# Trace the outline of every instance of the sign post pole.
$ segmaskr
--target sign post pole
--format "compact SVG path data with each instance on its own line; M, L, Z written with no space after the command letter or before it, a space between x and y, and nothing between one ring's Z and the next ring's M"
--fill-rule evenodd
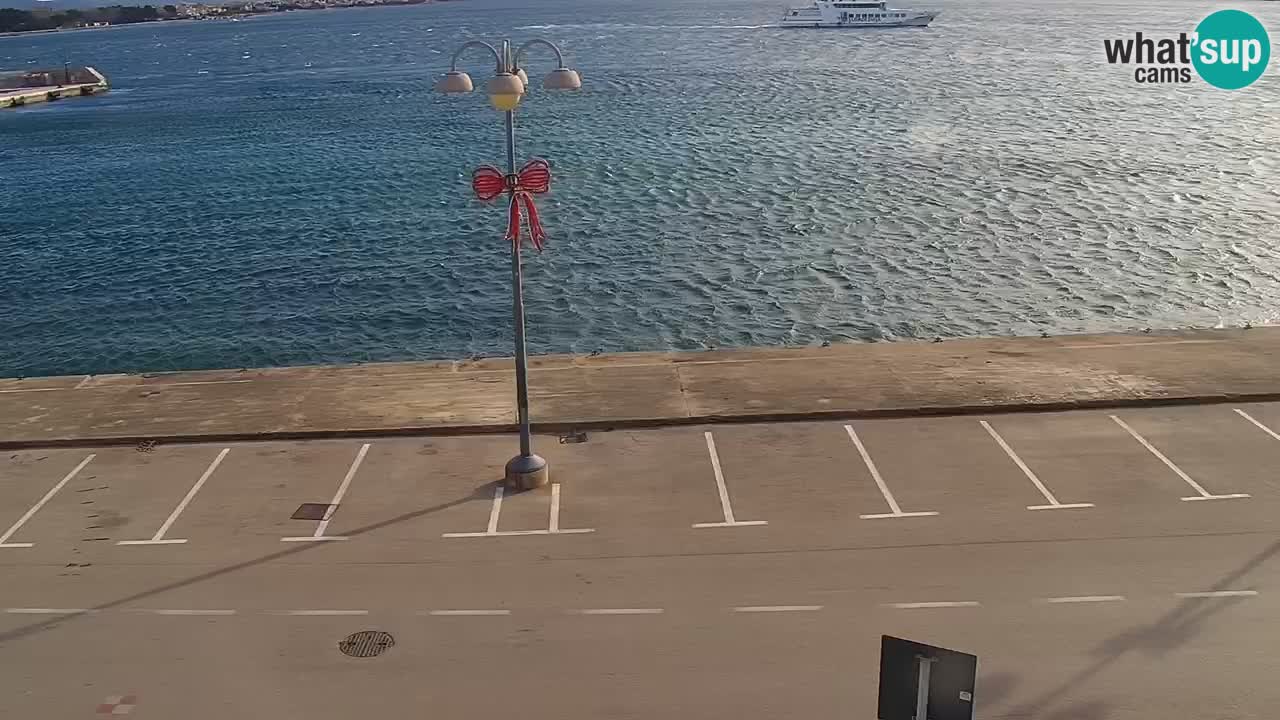
M977 659L975 655L885 635L881 639L880 677L877 704L877 719L882 720L974 720L974 694L977 672Z
M915 720L928 720L927 714L928 710L931 669L934 659L917 654L918 672L917 694L916 701Z

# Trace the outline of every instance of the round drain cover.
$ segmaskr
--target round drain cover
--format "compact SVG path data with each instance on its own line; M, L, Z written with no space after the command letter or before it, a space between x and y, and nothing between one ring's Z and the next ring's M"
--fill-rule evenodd
M395 645L394 637L389 633L380 631L361 631L353 634L338 643L338 648L345 654L352 657L365 658L378 656Z

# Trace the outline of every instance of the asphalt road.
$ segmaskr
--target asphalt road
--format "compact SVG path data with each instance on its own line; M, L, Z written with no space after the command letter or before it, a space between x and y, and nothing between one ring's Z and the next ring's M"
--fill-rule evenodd
M501 436L13 451L0 458L0 714L17 718L306 718L873 718L880 634L894 634L979 655L978 718L1274 718L1279 667L1273 620L1280 609L1280 404L919 419L696 427L591 434L578 444L537 437L556 486L495 499L498 478L515 442ZM348 658L337 644L361 629L390 632L396 644L375 658Z

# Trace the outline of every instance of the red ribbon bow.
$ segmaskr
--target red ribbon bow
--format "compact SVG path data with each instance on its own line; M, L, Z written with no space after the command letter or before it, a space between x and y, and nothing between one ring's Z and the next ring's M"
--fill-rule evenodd
M514 175L503 174L498 168L487 165L473 171L472 186L478 198L483 201L493 200L504 192L510 192L509 221L506 239L518 243L520 239L521 215L521 203L528 216L529 235L535 249L541 252L546 235L541 226L532 195L548 192L551 174L548 162L542 159L535 159L528 162Z

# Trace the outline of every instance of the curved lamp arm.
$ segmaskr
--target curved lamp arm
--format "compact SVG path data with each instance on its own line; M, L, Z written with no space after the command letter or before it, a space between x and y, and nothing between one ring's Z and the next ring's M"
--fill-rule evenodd
M517 50L514 57L514 66L519 67L522 58L526 50L533 46L538 45L544 46L552 50L556 57L557 61L557 68L565 68L562 54L559 48L549 41L540 38L536 38L523 43Z
M464 43L456 50L451 59L451 71L456 71L457 62L464 51L470 47L481 47L488 50L493 56L495 60L496 72L502 74L505 70L503 59L496 48L485 42L477 40L471 40Z

